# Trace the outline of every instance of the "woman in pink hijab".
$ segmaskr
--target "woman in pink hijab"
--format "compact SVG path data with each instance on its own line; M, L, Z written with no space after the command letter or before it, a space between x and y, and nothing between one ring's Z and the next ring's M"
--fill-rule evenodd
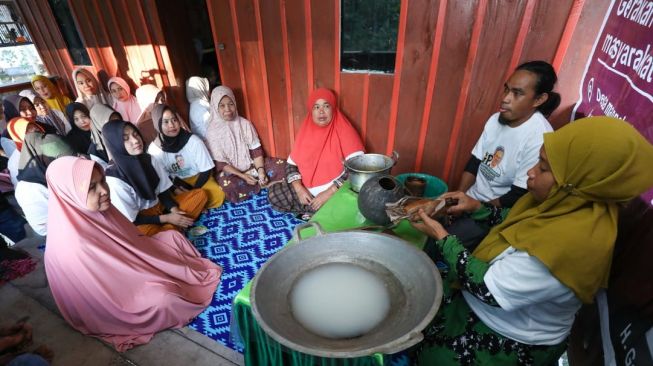
M125 80L119 77L111 77L108 82L108 87L113 98L113 103L112 108L122 116L123 120L136 123L141 114L141 109L137 101L135 96L131 94L131 89Z
M219 282L222 270L219 266L201 257L192 244L177 231L165 231L150 237L145 236L111 204L109 192L102 169L94 161L73 157L62 157L51 163L47 170L46 176L50 192L48 234L45 255L45 269L52 293L62 315L71 326L85 334L99 338L111 344L120 352L150 341L156 332L166 329L182 327L209 305Z

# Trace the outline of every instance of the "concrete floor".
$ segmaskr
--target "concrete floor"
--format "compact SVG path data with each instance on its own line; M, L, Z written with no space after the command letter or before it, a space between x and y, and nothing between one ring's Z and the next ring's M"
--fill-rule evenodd
M34 328L34 345L46 345L55 352L53 365L91 365L95 366L146 365L243 365L242 355L187 327L175 330L168 330L158 333L149 344L136 347L124 353L118 353L112 347L97 339L83 335L68 325L58 311L49 289L43 265L43 252L37 247L45 242L45 238L36 235L30 230L28 237L15 245L29 252L39 262L36 270L22 278L17 279L0 287L0 324L10 324L24 316L30 316L29 322Z

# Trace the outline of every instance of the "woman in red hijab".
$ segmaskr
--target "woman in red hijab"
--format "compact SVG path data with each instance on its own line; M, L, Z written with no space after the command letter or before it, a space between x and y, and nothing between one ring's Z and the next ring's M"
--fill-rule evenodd
M307 107L309 112L300 129L287 162L286 175L286 180L270 187L268 198L272 206L277 210L301 214L303 219L307 219L325 203L337 190L343 183L346 178L345 171L342 161L365 152L363 144L358 134L344 115L338 110L336 97L334 93L327 89L321 88L313 91L309 97Z

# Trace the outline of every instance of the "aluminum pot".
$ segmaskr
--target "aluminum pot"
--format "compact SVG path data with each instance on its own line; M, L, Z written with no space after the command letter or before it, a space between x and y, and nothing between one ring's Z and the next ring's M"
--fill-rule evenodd
M422 332L435 316L442 300L442 280L436 267L427 255L401 239L389 235L356 230L325 234L317 223L306 223L296 227L294 237L297 243L287 246L271 258L256 275L251 289L251 303L254 316L260 326L271 338L290 349L320 357L337 358L349 358L367 356L376 353L392 354L406 349L423 340ZM305 329L292 315L289 296L297 280L304 274L322 264L342 263L357 265L375 274L385 283L391 298L390 310L386 318L376 327L362 336L348 339L332 339L319 336ZM313 237L301 241L300 230L313 225L318 233Z
M399 155L395 150L392 157L380 154L364 154L353 157L344 161L344 164L349 173L349 180L351 183L351 189L356 192L359 192L364 183L371 178L377 176L390 174L391 169L395 165L399 158Z

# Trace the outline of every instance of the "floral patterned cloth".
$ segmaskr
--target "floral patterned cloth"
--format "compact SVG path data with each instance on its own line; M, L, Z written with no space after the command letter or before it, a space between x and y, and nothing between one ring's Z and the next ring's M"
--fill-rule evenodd
M233 203L236 203L250 198L251 196L260 192L261 188L260 184L251 185L247 184L244 180L237 176L229 174L223 172L218 178L218 183L226 195L226 199ZM264 166L269 182L275 182L284 179L286 162L285 160L271 157L266 157Z

